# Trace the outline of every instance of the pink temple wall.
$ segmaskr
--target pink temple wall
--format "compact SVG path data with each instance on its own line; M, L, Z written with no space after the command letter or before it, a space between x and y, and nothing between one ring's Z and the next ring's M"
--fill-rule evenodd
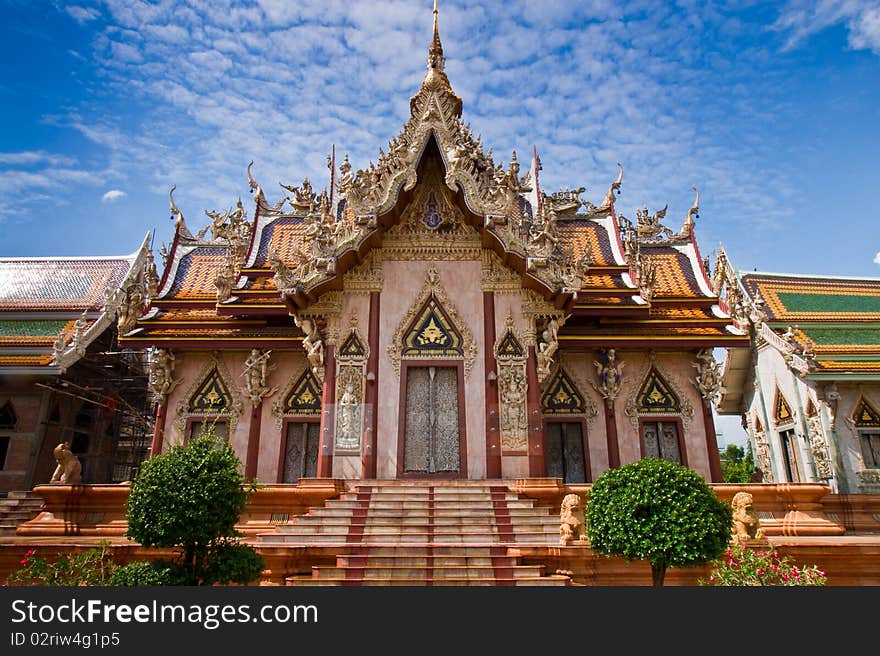
M377 474L379 478L397 478L398 424L403 418L399 416L400 406L400 378L393 368L388 353L388 347L395 332L404 315L415 301L424 285L427 268L431 263L438 269L441 283L446 290L450 300L471 333L477 346L477 353L470 375L465 380L465 400L464 409L466 418L468 478L475 479L485 478L485 410L484 383L486 374L482 355L484 351L482 292L479 285L482 270L480 261L447 262L405 261L384 261L383 266L384 287L381 295L379 372L378 431Z

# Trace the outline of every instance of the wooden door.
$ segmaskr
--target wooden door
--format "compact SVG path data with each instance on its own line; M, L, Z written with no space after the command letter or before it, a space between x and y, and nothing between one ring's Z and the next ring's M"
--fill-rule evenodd
M405 425L403 455L403 473L408 474L447 475L461 473L458 371L455 367L428 367L407 367L405 410Z

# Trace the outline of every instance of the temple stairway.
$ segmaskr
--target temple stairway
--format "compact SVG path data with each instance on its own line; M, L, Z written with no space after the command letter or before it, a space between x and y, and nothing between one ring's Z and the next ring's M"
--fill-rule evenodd
M572 584L568 576L545 573L542 565L522 565L518 557L508 555L508 548L520 545L559 545L559 519L546 507L536 506L533 499L521 499L504 485L473 481L449 482L374 481L358 485L337 499L331 500L269 533L260 534L257 539L260 546L335 547L336 566L313 566L311 575L286 577L286 585L471 586L563 586Z
M30 491L9 491L0 501L0 536L14 536L18 525L37 516L43 504L43 499L38 495Z

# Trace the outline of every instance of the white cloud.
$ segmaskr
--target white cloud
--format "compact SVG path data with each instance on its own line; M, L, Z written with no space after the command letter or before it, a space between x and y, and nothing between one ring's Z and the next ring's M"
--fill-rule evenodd
M65 8L65 11L78 22L82 24L86 23L95 19L100 15L100 12L96 9L92 7L85 7L73 5Z
M849 46L854 49L868 49L880 55L880 2L876 0L789 0L773 27L778 30L790 33L784 49L791 49L797 47L810 36L836 24L843 23L847 28Z
M875 256L873 262L876 264L880 265L880 252L878 252Z
M108 191L103 195L101 200L106 203L115 201L125 197L127 193L121 190L113 189Z

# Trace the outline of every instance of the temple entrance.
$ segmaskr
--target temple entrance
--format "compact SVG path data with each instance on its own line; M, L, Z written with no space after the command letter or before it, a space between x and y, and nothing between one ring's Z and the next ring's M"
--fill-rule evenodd
M429 475L458 476L462 474L462 455L461 440L463 432L459 404L459 369L455 367L425 366L408 366L406 372L404 432L402 450L402 475L425 476Z
M320 431L320 423L314 422L289 422L286 426L286 435L282 475L280 480L284 483L296 483L302 478L313 477L317 476L317 466Z
M545 430L545 453L547 473L549 477L560 478L566 483L587 483L582 426L580 422L551 421L546 423Z
M796 483L801 482L799 456L798 452L797 439L793 428L779 432L782 445L783 462L784 470L789 482Z

